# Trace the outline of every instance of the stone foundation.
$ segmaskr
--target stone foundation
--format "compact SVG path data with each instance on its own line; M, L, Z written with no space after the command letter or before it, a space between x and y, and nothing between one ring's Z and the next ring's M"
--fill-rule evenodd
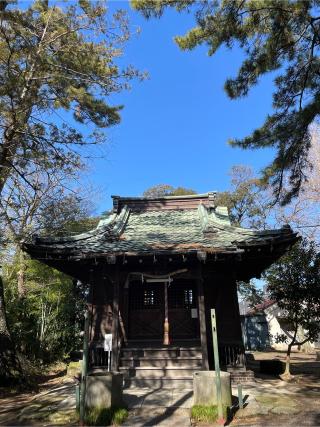
M246 383L250 383L255 381L254 373L252 370L236 371L237 370L230 372L231 376L231 381L232 385L234 385Z
M121 406L123 403L122 395L123 387L123 375L119 373L105 372L103 373L92 373L87 376L86 393L86 407L91 408L98 407L107 408L111 406Z
M193 374L194 405L217 405L216 382L215 371L198 371ZM222 402L225 406L231 406L232 402L231 385L230 373L222 371L220 373L221 380Z

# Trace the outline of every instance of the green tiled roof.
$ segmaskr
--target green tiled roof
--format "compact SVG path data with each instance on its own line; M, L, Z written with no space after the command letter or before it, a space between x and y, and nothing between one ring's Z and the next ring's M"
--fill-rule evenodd
M179 209L179 208L153 209L135 209L134 205L130 206L130 199L125 199L128 204L120 206L119 211L111 212L98 224L97 228L89 232L73 236L54 238L36 238L33 243L26 245L26 250L31 253L37 252L56 253L61 253L86 256L104 254L139 254L169 252L175 252L184 253L197 250L211 252L236 251L244 247L255 245L270 245L284 240L293 241L297 235L288 227L276 230L258 231L231 226L226 207L213 207L207 203L202 203L202 199L207 202L208 196L202 194L196 207ZM176 202L182 198L171 198Z

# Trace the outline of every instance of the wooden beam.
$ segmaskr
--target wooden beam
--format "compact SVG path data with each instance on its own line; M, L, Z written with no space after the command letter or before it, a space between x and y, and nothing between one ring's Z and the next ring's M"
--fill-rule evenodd
M205 305L203 285L202 268L199 264L197 277L198 293L198 308L199 314L200 334L202 353L202 370L209 370L208 356L207 339L206 322L205 309Z
M111 371L118 371L119 355L119 294L120 278L118 265L117 264L115 273L112 279L113 283L113 308L112 331L112 356Z

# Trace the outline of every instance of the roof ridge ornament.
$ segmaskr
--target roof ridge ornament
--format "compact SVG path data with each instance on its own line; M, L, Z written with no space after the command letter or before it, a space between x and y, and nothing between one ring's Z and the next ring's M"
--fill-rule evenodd
M113 228L113 233L117 235L119 237L123 232L126 225L131 211L129 207L126 205L125 205L117 216L115 221L115 225Z
M113 212L114 212L118 213L119 203L120 196L116 195L111 195L111 197L113 200Z
M208 198L210 206L211 207L215 207L215 204L217 192L215 191L211 191L209 192L208 193Z
M110 224L111 225L107 226L103 234L110 238L112 238L118 240L123 232L127 223L130 213L130 208L126 205L120 210L122 211L118 214L116 216Z
M217 233L219 227L214 227L210 224L209 223L209 217L207 207L206 208L203 204L199 204L198 209L202 231L204 233Z

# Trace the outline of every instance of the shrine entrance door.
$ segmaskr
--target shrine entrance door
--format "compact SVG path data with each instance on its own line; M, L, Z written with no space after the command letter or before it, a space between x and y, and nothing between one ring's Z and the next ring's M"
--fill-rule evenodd
M164 327L166 316L169 326L169 341L172 345L175 340L194 339L199 337L199 328L197 298L197 290L196 283L193 281L174 279L171 283L155 282L150 283L138 281L131 281L129 288L129 310L128 323L129 339L134 340L149 341L147 340L163 341L164 337Z

